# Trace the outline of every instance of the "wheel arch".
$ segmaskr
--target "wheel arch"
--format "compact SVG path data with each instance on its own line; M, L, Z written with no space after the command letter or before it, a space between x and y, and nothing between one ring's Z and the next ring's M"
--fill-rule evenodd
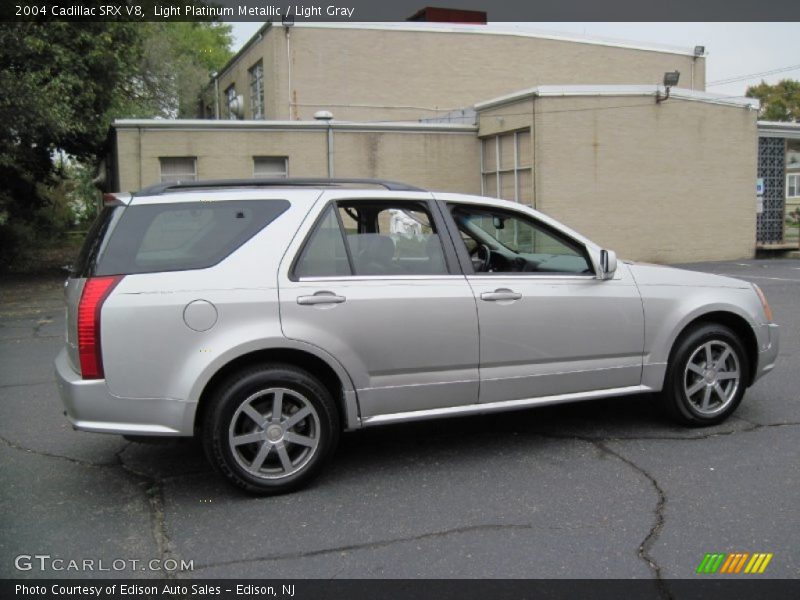
M292 365L307 371L319 380L330 392L335 402L345 429L354 429L360 427L360 417L354 388L351 379L342 366L330 357L320 356L321 352L314 352L314 348L283 346L249 349L238 354L217 367L203 385L198 394L193 423L195 431L201 426L212 397L219 385L235 372L257 364L278 362Z
M758 344L756 336L750 323L742 316L735 312L728 310L715 310L694 316L691 320L684 324L672 341L669 354L668 364L672 364L675 352L682 338L692 329L703 324L717 324L726 326L734 332L740 340L745 350L748 367L748 379L746 383L747 388L753 383L758 363Z

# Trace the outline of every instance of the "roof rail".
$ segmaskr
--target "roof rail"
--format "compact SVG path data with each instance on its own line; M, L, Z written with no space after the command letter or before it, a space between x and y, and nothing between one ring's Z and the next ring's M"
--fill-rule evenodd
M423 192L427 190L403 183L378 179L342 178L285 178L263 179L253 178L255 179L242 179L183 181L157 184L146 187L135 193L136 196L152 196L177 191L187 191L228 187L237 188L288 187L319 187L353 185L370 185L379 186L391 191L408 191Z

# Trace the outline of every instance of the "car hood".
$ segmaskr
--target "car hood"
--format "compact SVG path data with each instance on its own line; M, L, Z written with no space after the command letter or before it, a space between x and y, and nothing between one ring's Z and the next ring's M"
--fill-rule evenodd
M653 264L641 263L626 263L630 270L638 286L653 286L657 285L703 287L732 288L750 288L750 283L734 278Z

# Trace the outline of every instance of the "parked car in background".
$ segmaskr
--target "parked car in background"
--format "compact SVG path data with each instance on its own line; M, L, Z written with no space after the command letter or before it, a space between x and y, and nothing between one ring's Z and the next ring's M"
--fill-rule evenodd
M765 297L756 285L731 278L616 260L616 255L536 210L511 202L461 194L431 192L389 181L287 180L164 183L135 193L109 195L65 286L68 319L66 346L55 361L57 381L69 420L76 429L134 436L200 436L213 467L235 484L253 493L285 493L311 481L334 451L340 432L380 424L526 408L558 403L655 392L676 420L691 427L718 424L736 410L748 386L775 367L779 334Z

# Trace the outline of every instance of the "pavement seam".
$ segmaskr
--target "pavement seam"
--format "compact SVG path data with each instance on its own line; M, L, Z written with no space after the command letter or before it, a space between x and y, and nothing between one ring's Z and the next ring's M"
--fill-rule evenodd
M173 546L166 529L164 485L164 479L153 476L138 470L125 463L122 455L130 447L133 442L129 442L114 455L118 461L117 465L131 478L143 488L150 511L151 525L151 532L155 541L162 567L168 559L178 561L178 555ZM166 579L177 579L177 573L173 571L166 571L163 576Z
M326 548L303 552L303 551L279 554L270 554L259 557L240 559L206 564L195 567L195 571L218 567L259 562L300 559L329 554L387 547L399 543L404 543L439 538L455 534L468 533L479 531L530 530L536 527L531 524L486 524L480 525L466 526L412 536L347 545L330 548Z

